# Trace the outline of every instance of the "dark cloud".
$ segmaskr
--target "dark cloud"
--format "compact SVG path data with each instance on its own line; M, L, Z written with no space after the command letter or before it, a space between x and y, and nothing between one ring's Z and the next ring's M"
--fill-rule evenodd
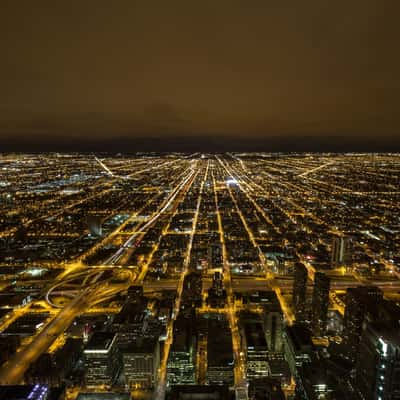
M147 136L171 138L177 136L190 138L215 135L233 138L254 137L260 140L270 138L329 137L374 138L382 135L392 139L398 138L400 129L400 54L398 50L400 2L392 0L304 1L227 0L211 1L137 1L133 0L105 1L5 1L0 16L0 46L2 58L0 65L0 134L3 138L12 135L75 135L90 140L90 135L106 139L112 136L137 138Z

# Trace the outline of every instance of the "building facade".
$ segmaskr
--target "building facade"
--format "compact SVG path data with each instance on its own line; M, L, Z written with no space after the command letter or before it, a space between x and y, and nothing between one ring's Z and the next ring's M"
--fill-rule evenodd
M115 334L104 332L95 332L89 341L84 351L85 365L85 370L86 372L85 379L87 387L101 385L111 386L115 381L121 368L120 352L117 346L117 335Z
M292 300L295 314L296 318L296 321L303 321L306 316L306 303L307 281L307 270L303 263L296 263L294 269L293 294Z
M330 278L323 273L317 272L315 276L313 294L312 300L311 319L311 323L313 334L316 336L321 336L325 334L326 330L329 301L330 282Z

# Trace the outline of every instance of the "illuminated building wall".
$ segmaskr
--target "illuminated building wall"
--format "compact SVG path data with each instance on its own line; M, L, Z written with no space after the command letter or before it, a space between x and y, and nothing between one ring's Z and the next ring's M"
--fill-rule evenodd
M158 369L160 365L160 350L157 338L137 342L132 345L122 349L123 365L126 384L131 388L137 389L138 388L152 388L156 381L158 374Z

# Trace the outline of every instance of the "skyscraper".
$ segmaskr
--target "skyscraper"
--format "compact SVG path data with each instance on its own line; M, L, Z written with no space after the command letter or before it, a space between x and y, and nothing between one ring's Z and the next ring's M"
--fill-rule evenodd
M305 325L295 324L291 326L287 326L283 335L284 339L285 359L287 360L292 376L296 376L298 372L298 368L302 366L303 363L311 362L311 355L313 350L313 346L311 332Z
M265 311L266 313L264 320L265 333L267 341L268 347L269 356L273 356L274 353L283 353L283 342L282 338L283 330L283 315L280 307L275 309Z
M307 270L303 263L296 263L295 265L293 287L293 295L292 299L295 315L297 321L301 321L305 319L306 305L307 278Z
M251 380L260 377L264 377L269 375L269 369L267 360L268 352L268 348L263 329L261 321L259 322L245 322L244 329L246 344L247 374L247 378Z
M359 286L361 287L348 288L346 292L346 304L344 318L344 334L349 347L349 354L352 359L355 359L362 332L362 327L368 310L372 312L378 302L379 303L383 298L382 290L375 286Z
M228 320L224 318L225 319L210 319L208 325L207 356L207 375L206 377L208 384L232 384L234 379L234 361L231 332L229 326Z
M169 355L167 366L167 377L169 385L178 384L195 384L195 368L196 340L193 320L185 317L180 314L174 324L174 338Z
M326 329L329 300L330 282L330 278L323 273L317 272L315 275L312 303L311 318L312 328L313 334L317 336L321 336L325 333Z
M331 256L332 265L335 266L347 265L351 263L352 254L351 253L352 248L350 238L345 236L346 237L336 237L333 239L332 250L332 258Z
M129 345L122 348L123 365L126 384L132 388L152 388L154 385L158 376L158 370L160 363L160 348L158 338L141 338L134 342L130 343Z
M269 357L273 357L279 353L283 354L283 342L282 338L283 328L283 313L277 296L275 292L276 291L269 290L265 291L260 291L252 293L249 297L249 302L257 305L263 308L263 327L267 341Z
M86 385L89 386L104 385L111 386L114 382L121 367L121 363L120 356L116 342L117 334L102 332L95 332L88 343L84 351L86 376Z
M398 321L386 321L368 324L363 333L360 344L358 361L356 367L356 386L365 400L396 400L400 399L400 338L399 334L400 326Z

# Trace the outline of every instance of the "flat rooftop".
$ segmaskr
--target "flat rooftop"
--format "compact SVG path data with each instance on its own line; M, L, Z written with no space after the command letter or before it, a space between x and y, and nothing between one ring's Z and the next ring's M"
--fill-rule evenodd
M88 349L89 351L104 350L108 350L110 347L116 335L115 333L103 332L95 332L90 339L85 349L85 353Z
M253 322L249 322L244 325L245 334L247 345L247 349L261 350L263 349L267 350L267 344L264 332L261 323Z

